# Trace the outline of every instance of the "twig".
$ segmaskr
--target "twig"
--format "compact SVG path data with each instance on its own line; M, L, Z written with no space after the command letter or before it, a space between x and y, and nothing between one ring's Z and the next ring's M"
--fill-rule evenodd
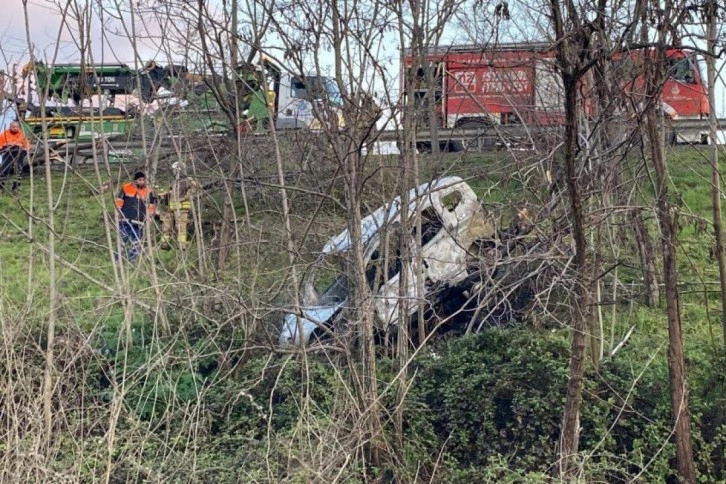
M636 326L632 326L623 339L620 343L610 350L609 355L612 358L616 353L618 351L625 345L634 331L635 327Z

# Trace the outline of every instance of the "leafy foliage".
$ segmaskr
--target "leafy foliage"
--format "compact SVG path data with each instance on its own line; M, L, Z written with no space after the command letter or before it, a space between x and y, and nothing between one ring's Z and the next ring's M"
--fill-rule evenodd
M568 344L560 335L537 334L525 329L498 329L438 345L417 361L417 377L409 404L410 429L417 434L423 426L437 436L428 449L432 454L441 451L460 469L470 468L495 473L497 479L512 480L512 469L524 469L544 476L556 473L558 437L567 376ZM667 367L665 362L655 360L644 366L625 352L603 365L600 372L587 374L582 408L580 456L582 471L589 481L616 482L631 480L637 476L649 482L670 477L669 461L674 454L670 439L670 415ZM708 421L696 418L700 430L708 434L699 449L698 464L703 476L720 477L723 469L713 455L724 444ZM711 381L694 383L694 408L706 407L711 412L723 411L723 404L699 393L714 386Z

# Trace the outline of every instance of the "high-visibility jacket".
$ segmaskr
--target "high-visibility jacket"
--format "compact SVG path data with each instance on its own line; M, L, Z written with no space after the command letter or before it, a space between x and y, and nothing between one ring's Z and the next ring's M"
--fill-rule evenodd
M22 148L25 150L30 150L30 145L29 141L25 136L22 131L23 130L19 130L15 133L13 133L8 129L0 133L0 149L10 146L17 146Z
M155 211L156 199L155 195L146 187L140 188L133 182L128 182L123 185L115 202L118 209L119 208L124 220L132 222L144 222L146 218L147 212L153 215Z
M201 187L195 179L191 177L186 177L175 180L168 192L169 194L169 210L191 210L191 202L190 198L201 190Z

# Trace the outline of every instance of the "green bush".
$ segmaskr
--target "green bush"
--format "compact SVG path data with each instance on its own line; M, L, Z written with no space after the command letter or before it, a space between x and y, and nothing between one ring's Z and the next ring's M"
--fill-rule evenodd
M439 344L418 359L416 380L407 403L407 422L413 434L429 431L435 435L425 451L432 456L442 452L458 474L474 468L496 480L513 478L512 471L556 475L557 447L566 392L570 346L568 341L555 334L542 335L523 329L500 329ZM581 410L580 464L587 480L614 482L630 480L636 476L648 482L660 482L670 477L674 448L670 441L670 407L667 363L663 357L644 365L627 347L612 361L603 362L599 373L586 373ZM691 385L694 435L698 468L703 478L719 479L723 472L723 421L722 407L701 390L714 387L713 381L695 378ZM709 365L711 378L719 378Z

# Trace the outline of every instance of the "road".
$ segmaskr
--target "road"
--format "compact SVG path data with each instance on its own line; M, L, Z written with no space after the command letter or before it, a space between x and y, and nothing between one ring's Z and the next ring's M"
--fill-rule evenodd
M147 143L143 143L140 137L118 137L92 142L79 143L59 141L49 143L51 163L63 163L67 161L82 163L98 154L105 154L117 161L142 156L146 145L146 153L158 149L164 152L172 151L188 144L192 138L186 136L167 136L160 139L147 138ZM498 125L478 128L439 128L438 135L442 148L448 148L452 151L468 150L473 151L484 151L518 145L527 146L539 140L559 136L560 127L540 127L534 128L521 125ZM708 132L708 121L696 119L668 120L666 127L666 140L671 143L684 141L699 142L706 140L703 135ZM380 131L376 139L375 154L398 154L397 143L402 134L396 130ZM198 134L193 137L193 143L218 143L225 135L218 133L212 134ZM421 130L416 137L417 147L422 150L430 149L431 135L429 130ZM36 145L32 150L33 165L42 164L45 160L43 145ZM726 129L720 129L719 141L726 144ZM282 138L289 136L299 136L300 131L280 133ZM266 135L249 135L268 143ZM726 125L726 117L719 120L719 128ZM674 133L679 133L686 139L677 139Z

